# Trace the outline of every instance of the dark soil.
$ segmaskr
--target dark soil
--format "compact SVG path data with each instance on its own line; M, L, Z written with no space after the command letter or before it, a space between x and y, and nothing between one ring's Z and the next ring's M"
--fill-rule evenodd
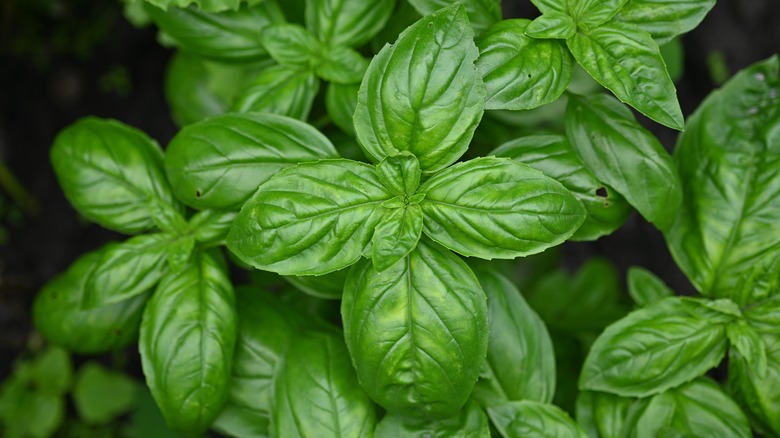
M58 131L82 116L91 115L114 118L139 128L164 145L176 132L163 96L162 78L171 51L158 45L153 29L136 30L122 18L117 6L112 4L95 7L96 2L63 0L42 6L43 1L3 0L0 4L0 137L0 158L37 201L37 209L31 209L17 224L7 224L10 235L8 242L0 248L0 382L7 374L14 358L24 351L34 331L30 317L30 308L37 290L54 275L64 270L78 255L107 241L121 237L80 219L64 198L48 162L48 151ZM684 75L677 85L684 114L690 114L713 87L707 60L714 53L721 53L730 73L780 51L780 3L776 0L720 0L700 27L683 38L686 56ZM623 272L631 265L643 266L658 274L681 293L690 293L692 288L672 261L661 234L636 214L614 235L592 243L567 244L563 251L570 264L575 265L594 255L607 256ZM507 16L533 17L538 14L528 1L505 0ZM675 140L674 132L649 124L670 150Z

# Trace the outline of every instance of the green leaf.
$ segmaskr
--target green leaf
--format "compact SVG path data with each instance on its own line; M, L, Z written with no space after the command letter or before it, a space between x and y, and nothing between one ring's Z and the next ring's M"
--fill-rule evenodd
M149 294L142 294L121 302L83 310L82 305L86 289L86 284L100 260L102 249L84 254L71 265L68 270L49 281L37 295L33 306L32 315L35 327L49 343L60 346L78 354L94 354L103 353L124 347L136 340L143 310Z
M244 206L234 222L227 240L228 248L243 261L258 269L268 270L285 275L320 275L344 268L356 262L366 250L375 228L384 213L382 203L392 197L380 182L374 167L342 158L301 164L281 171L258 189L255 194Z
M480 378L475 387L472 397L484 407L515 400L531 400L551 403L555 390L555 359L552 342L546 327L539 317L524 300L520 292L510 280L493 270L477 270L476 273L487 297L490 325L487 357Z
M682 180L685 201L679 209L674 227L665 235L675 261L697 289L704 295L714 297L733 297L743 277L750 277L757 266L777 258L780 241L780 169L776 150L780 140L780 110L776 93L780 85L780 63L776 56L751 66L739 73L721 89L711 94L689 120L686 130L679 139L675 154L675 160Z
M359 84L363 78L368 67L369 63L360 53L355 50L344 47L338 47L326 50L322 53L320 63L314 68L317 75L323 79L332 82L344 84Z
M0 423L3 427L4 436L10 438L47 438L52 436L65 420L65 401L62 395L46 394L28 390L27 382L22 379L13 376L4 381L0 391Z
M629 24L613 21L600 26L588 33L579 32L567 40L567 44L575 59L594 79L614 93L617 98L633 107L643 114L659 123L674 129L682 130L684 126L683 116L676 95L676 90L670 78L657 45L649 34Z
M170 269L175 272L181 271L186 265L195 247L196 239L191 235L177 237L179 238L174 237L166 247L166 258Z
M209 12L222 12L230 10L237 10L244 4L254 5L262 2L266 0L143 0L165 10L172 7L181 8L193 5L197 6L198 9Z
M252 113L248 114L229 114L212 118L184 127L170 142L165 160L166 170L177 197L187 205L197 209L237 209L265 182L282 169L298 163L339 156L327 138L311 126L291 118L270 114Z
M284 22L284 15L275 1L264 1L259 4L234 11L215 13L208 12L192 7L182 9L170 8L166 11L153 6L147 6L146 10L159 29L181 49L211 59L235 62L243 62L261 59L267 54L261 43L261 30L270 24Z
M152 199L147 206L152 220L158 229L166 233L174 235L181 235L186 233L188 226L187 221L181 213L172 205L163 203L156 199Z
M561 184L538 171L518 162L503 158L485 157L459 163L433 176L417 190L426 196L421 205L424 216L424 233L434 240L461 254L487 259L500 258L512 258L534 254L561 243L571 236L585 219L585 211L580 202Z
M177 125L182 126L199 121L205 118L225 113L228 107L228 103L215 93L209 86L209 74L202 60L195 56L186 52L177 51L170 60L165 75L165 96L172 114L173 118Z
M739 320L732 323L727 326L727 335L732 348L736 350L744 359L747 364L759 378L765 378L767 371L767 357L766 346L758 331L743 320Z
M523 110L532 109L554 101L559 98L571 81L572 67L571 56L562 42L551 40L536 40L526 35L527 29L533 23L524 19L502 20L475 39L480 55L476 62L484 81L487 92L484 109L493 110L503 109L510 110Z
M26 376L34 386L35 390L40 393L55 396L63 396L70 390L72 383L72 365L70 355L62 348L50 346L43 350L30 362L27 371Z
M780 390L780 335L762 333L761 338L766 347L767 360L767 371L765 377L760 377L750 362L735 349L730 349L728 366L729 390L758 426L765 431L780 435L780 400L777 396Z
M501 4L500 0L462 0L461 2L464 6L471 25L477 33L484 31L496 23L501 21L502 17ZM453 4L454 0L410 0L409 3L422 15L427 15Z
M476 278L463 261L442 247L422 240L408 256L381 273L377 272L369 261L361 261L353 267L345 285L341 311L347 344L361 384L371 397L391 414L435 420L455 415L467 401L486 355L488 340L487 306L484 294Z
M317 63L319 55L323 50L318 40L307 29L300 25L288 23L270 24L262 30L262 44L274 60L283 65L305 69L314 67Z
M695 305L693 301L684 302L679 298L668 298L631 313L626 317L608 327L594 343L583 366L579 384L580 389L602 391L629 397L644 397L658 393L696 378L719 364L725 353L727 344L725 324L717 324L702 316L694 316L687 307Z
M585 221L572 236L570 240L593 240L613 232L623 224L631 211L631 207L622 196L613 189L600 182L585 165L566 138L560 135L532 135L515 139L500 146L489 154L513 159L541 171L549 177L558 181L571 192L583 205L588 213Z
M342 296L344 286L349 269L346 268L341 270L318 276L284 276L284 279L299 290L313 297L330 300L340 300Z
M167 426L163 417L148 389L143 385L138 385L137 406L129 417L127 425L122 428L123 436L127 438L184 438L183 436L170 430Z
M577 25L570 15L556 11L550 11L534 19L526 28L524 32L527 36L537 39L566 39L572 36L577 30Z
M635 403L635 399L623 397L603 392L579 391L576 403L576 418L579 425L593 437L621 437L627 417Z
M87 117L79 120L59 133L51 150L51 161L59 183L68 199L80 214L106 228L123 233L132 234L151 229L154 225L148 206L149 201L155 200L174 205L175 201L167 184L163 169L163 154L158 144L142 132L117 121Z
M421 236L423 224L423 215L419 204L410 204L402 207L388 209L385 214L377 225L372 238L372 261L375 269L380 272L387 269L406 256L414 249Z
M674 0L629 0L616 16L617 20L631 24L651 34L654 39L661 45L669 41L678 35L684 34L697 27L715 4L717 0L688 0L684 1Z
M670 389L654 396L643 407L630 415L625 424L623 437L639 438L665 436L694 437L704 436L713 437L753 437L748 420L737 404L714 382L706 378L700 378L676 388Z
M274 395L272 409L272 435L290 437L370 437L376 425L377 415L375 406L359 384L340 333L335 330L323 331L309 331L294 339L273 381Z
M629 109L605 94L586 97L571 95L565 117L566 134L570 143L584 163L597 178L617 191L649 221L663 231L669 228L681 203L682 192L680 180L671 158L656 137L638 123Z
M394 9L395 0L306 0L306 27L311 30L323 45L333 48L338 47L360 47L366 43L385 26Z
M188 226L196 241L207 246L213 246L224 245L225 240L233 221L238 213L231 211L203 210L193 215L190 219Z
M166 257L169 246L177 239L161 234L148 234L133 237L121 243L109 245L102 251L94 269L85 284L84 300L81 304L85 310L123 301L141 294L153 288L167 271Z
M236 98L231 108L233 112L264 112L286 116L305 121L308 117L315 97L319 90L319 80L312 72L283 65L273 65L262 70L255 78Z
M136 402L137 385L134 380L124 374L108 370L96 362L88 362L79 368L73 393L73 399L81 420L90 425L97 425L108 424L119 416L130 411L134 406Z
M628 0L580 0L569 2L569 13L579 28L587 31L596 28L612 19L618 13Z
M776 293L777 289L774 289L775 293L770 297L754 303L744 309L744 315L747 322L754 328L764 333L780 334L780 294Z
M468 19L462 5L458 4L423 18L401 33L395 45L385 46L371 62L360 88L354 122L358 140L366 153L374 162L406 150L416 155L424 172L435 172L455 162L467 149L474 131L482 116L485 93L481 78L473 64L479 55L473 40L473 32L468 25Z
M633 266L629 268L627 276L628 290L631 297L639 307L645 307L661 300L665 298L674 296L674 293L663 281L650 271L637 266Z
M547 436L559 438L587 438L586 434L563 410L553 405L529 400L509 402L487 408L488 414L492 422L503 436L509 438L519 438L533 436Z
M233 288L221 262L209 253L200 253L183 271L165 276L146 306L140 330L140 348L143 370L149 387L168 424L172 429L187 433L197 433L205 431L218 415L226 399L237 329L237 324Z
M353 137L356 135L353 117L357 104L357 99L359 88L359 84L340 84L332 82L328 84L325 97L325 105L328 115L336 126L337 126L345 133Z
M568 6L569 0L531 0L531 3L535 5L542 13L542 14L546 14L552 12L569 13L569 9Z
M401 154L383 159L376 167L380 180L392 195L404 197L412 197L417 191L421 176L421 172L419 162L412 154L406 153Z
M268 436L270 431L273 376L300 328L313 326L312 321L288 307L272 294L246 287L238 287L236 291L236 306L238 313L238 332L226 404L214 424L215 429L232 436L248 437Z
M459 413L452 417L440 420L419 419L388 414L380 421L374 433L374 438L389 438L408 437L431 438L490 438L490 429L487 416L477 403L470 400Z

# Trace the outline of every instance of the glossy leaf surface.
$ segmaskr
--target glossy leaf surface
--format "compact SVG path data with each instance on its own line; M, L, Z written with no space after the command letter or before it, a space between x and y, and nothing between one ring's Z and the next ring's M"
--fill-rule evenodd
M479 55L462 5L454 5L420 20L401 33L394 45L386 45L372 61L361 85L355 116L355 126L359 142L369 157L376 162L405 150L416 155L424 172L437 171L453 163L466 151L474 131L482 116L485 92L480 75L473 64Z
M166 70L165 85L165 96L174 120L181 127L201 120L207 117L226 113L229 104L211 90L209 86L209 76L206 68L198 57L178 50L172 57Z
M725 354L727 343L725 325L693 313L706 314L707 310L700 307L688 308L699 305L691 301L684 302L679 298L668 298L631 313L626 317L608 327L595 342L584 364L579 384L580 389L602 391L624 396L644 397L658 393L694 379L719 364Z
M762 378L767 374L768 361L765 343L757 330L743 320L739 320L732 323L727 326L727 336L729 340L731 348L737 351L755 374Z
M237 320L233 288L221 262L214 255L203 253L194 258L187 268L177 273L170 273L163 279L147 304L141 325L140 348L143 369L147 384L170 428L187 433L197 433L205 431L218 415L227 397L229 379L237 333Z
M461 2L464 6L471 25L478 34L498 22L502 19L501 3L500 0L465 0ZM451 0L410 0L409 3L422 15L427 15L453 4Z
M598 27L587 33L578 32L566 41L572 54L579 64L599 83L613 92L620 101L627 103L643 114L659 123L674 129L682 130L684 126L683 116L676 96L676 90L669 76L658 46L649 34L628 24L612 21Z
M163 171L163 154L158 144L142 132L117 121L88 117L79 120L59 133L51 150L51 160L59 183L65 195L78 212L88 219L114 231L130 234L154 228L147 203L154 198L165 203L175 204Z
M531 38L546 39L565 39L570 37L578 30L575 22L571 16L567 14L555 11L550 11L533 20L525 29L525 34Z
M765 376L761 377L746 359L739 352L732 349L729 355L729 364L728 368L729 388L735 398L751 417L761 428L774 433L780 435L780 399L776 396L780 390L780 337L775 334L762 334L761 337L766 346L767 362L767 371Z
M231 211L203 210L193 215L190 219L188 226L196 241L208 246L223 245L230 227L238 213Z
M246 3L253 6L266 0L143 0L165 10L172 7L181 8L193 5L202 10L210 12L220 12L239 9L241 5Z
M537 40L525 35L531 21L523 19L502 20L475 39L481 55L476 63L482 75L487 92L484 109L528 110L555 101L565 90L571 81L572 67L571 57L563 42L551 40Z
M379 180L374 168L365 164L342 159L334 159L302 164L283 170L261 186L255 194L244 206L232 226L227 242L229 249L245 262L259 269L269 270L286 275L320 275L347 267L357 261L367 248L375 228L384 213L382 203L391 197Z
M390 267L411 252L417 244L421 236L423 224L423 215L419 204L411 204L401 207L386 209L381 221L377 225L372 240L372 261L376 271L382 271Z
M344 47L336 47L324 51L321 55L320 62L315 68L317 75L323 79L332 82L344 84L359 84L363 78L368 67L369 63L360 53L353 49Z
M37 295L33 306L32 315L35 326L47 341L79 354L98 354L124 347L136 339L144 307L148 294L142 294L119 303L102 306L82 311L82 304L88 279L94 271L101 256L100 250L84 254L78 259L63 273L49 281Z
M239 94L231 107L232 111L244 113L249 112L264 112L286 116L301 120L306 120L311 109L313 101L319 90L319 81L312 72L281 65L274 65L263 69L251 83Z
M613 232L624 223L631 209L625 198L613 189L599 181L579 157L566 138L560 135L532 135L513 140L500 146L489 154L501 157L508 157L541 171L547 176L556 180L569 190L583 204L588 214L583 223L572 236L571 240L593 240Z
M613 18L628 0L578 0L569 2L569 12L579 28L587 31L598 27Z
M381 273L377 272L369 261L362 261L353 267L347 280L341 308L347 344L361 384L372 398L390 413L433 420L455 415L466 402L476 381L487 350L488 340L487 304L479 283L465 263L446 249L423 240L409 255Z
M359 88L359 84L346 84L330 83L327 87L325 99L325 105L327 113L335 125L339 127L344 132L352 137L356 136L353 118L357 104L357 99Z
M675 37L696 28L715 4L717 0L688 0L684 1L674 0L629 0L616 16L617 20L632 24L651 34L656 41L661 45L669 41Z
M420 187L418 192L426 195L421 204L424 216L424 233L436 241L461 254L487 259L500 258L512 258L534 254L561 243L571 236L585 219L585 211L580 202L561 184L538 171L518 162L503 158L485 157L457 164L433 176Z
M573 420L561 409L556 406L539 402L526 400L522 401L509 402L488 408L488 413L491 420L504 437L515 438L535 436L553 436L557 438L586 438L587 436Z
M262 30L262 44L274 60L283 65L292 66L305 69L316 65L317 61L317 56L323 51L319 42L307 29L300 25L292 23L276 23L268 26Z
M598 179L616 190L649 221L662 231L670 227L681 202L682 192L680 180L671 157L656 138L636 121L629 109L605 94L584 97L571 95L566 112L565 121L567 138L574 149L589 169Z
M306 27L311 30L326 47L359 47L367 42L384 27L391 15L395 5L395 0L306 0Z
M552 342L544 323L525 301L519 291L510 280L497 272L481 269L476 272L488 300L490 331L487 357L472 397L485 407L513 400L530 400L551 403L555 390L555 359Z
M624 397L602 392L580 391L576 402L576 416L577 422L591 437L621 437L623 432L626 419L636 399Z
M207 58L226 61L238 62L256 60L266 56L266 52L261 43L260 30L272 23L284 22L284 15L278 5L272 1L263 1L257 5L220 13L211 13L194 7L184 8L170 8L166 11L150 5L146 10L156 25L181 48Z
M709 96L691 118L684 134L680 138L674 156L683 182L684 201L674 226L665 237L676 262L699 291L707 296L728 297L734 294L742 277L749 277L764 255L773 258L780 241L780 108L777 90L780 85L778 57L774 57L756 64L738 74L722 88Z
M674 292L659 278L649 271L640 267L632 266L628 271L627 277L628 291L633 300L638 306L643 307L650 305L665 298L674 296Z
M311 126L291 118L270 114L229 114L208 119L184 128L170 142L165 160L167 174L178 198L193 208L237 209L265 182L282 169L301 162L337 157L337 153L328 139Z
M429 438L490 438L490 429L487 415L476 402L469 401L459 413L447 419L430 421L426 419L418 419L393 415L386 415L379 423L374 433L374 438L393 438L402 437Z
M359 385L340 331L310 331L293 340L286 356L273 380L274 389L272 430L274 436L297 437L371 437L377 421L375 405Z

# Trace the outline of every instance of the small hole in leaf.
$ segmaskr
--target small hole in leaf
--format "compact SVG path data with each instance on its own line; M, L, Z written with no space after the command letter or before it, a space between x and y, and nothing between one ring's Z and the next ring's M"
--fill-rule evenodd
M195 195L196 199L200 199L202 195L202 192L200 190L196 190Z
M531 79L533 77L531 76L533 75L529 74L527 75L528 79Z
M606 198L608 197L608 193L606 188L604 187L598 187L595 192L596 196L604 198Z

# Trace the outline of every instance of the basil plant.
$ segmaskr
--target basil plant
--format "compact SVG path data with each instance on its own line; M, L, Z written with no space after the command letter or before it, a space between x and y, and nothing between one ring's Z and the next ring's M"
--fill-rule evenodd
M144 133L119 121L87 117L64 129L54 141L50 158L65 196L83 218L128 237L85 254L43 288L34 305L35 325L48 342L85 356L138 345L145 380L170 429L191 435L211 430L234 437L372 437L424 436L503 437L743 436L780 434L780 333L777 177L773 148L780 147L777 57L755 65L711 96L685 124L660 47L697 26L715 0L531 0L541 13L537 19L502 19L500 0L210 0L128 0L126 4L158 27L163 40L176 48L165 79L166 95L180 130L164 148ZM653 273L636 267L629 272L629 292L639 308L609 307L608 317L579 317L577 311L606 309L587 274L572 282L560 273L538 270L534 284L524 269L568 240L591 241L617 231L634 210L663 233L674 258L702 296L678 297ZM684 131L672 157L628 106L661 125ZM566 336L582 340L582 362L571 361L572 386L564 378ZM516 113L551 118L554 123L527 127L514 123ZM705 375L728 355L728 380L723 383ZM598 284L616 274L594 266ZM565 389L573 391L570 406L562 402Z

